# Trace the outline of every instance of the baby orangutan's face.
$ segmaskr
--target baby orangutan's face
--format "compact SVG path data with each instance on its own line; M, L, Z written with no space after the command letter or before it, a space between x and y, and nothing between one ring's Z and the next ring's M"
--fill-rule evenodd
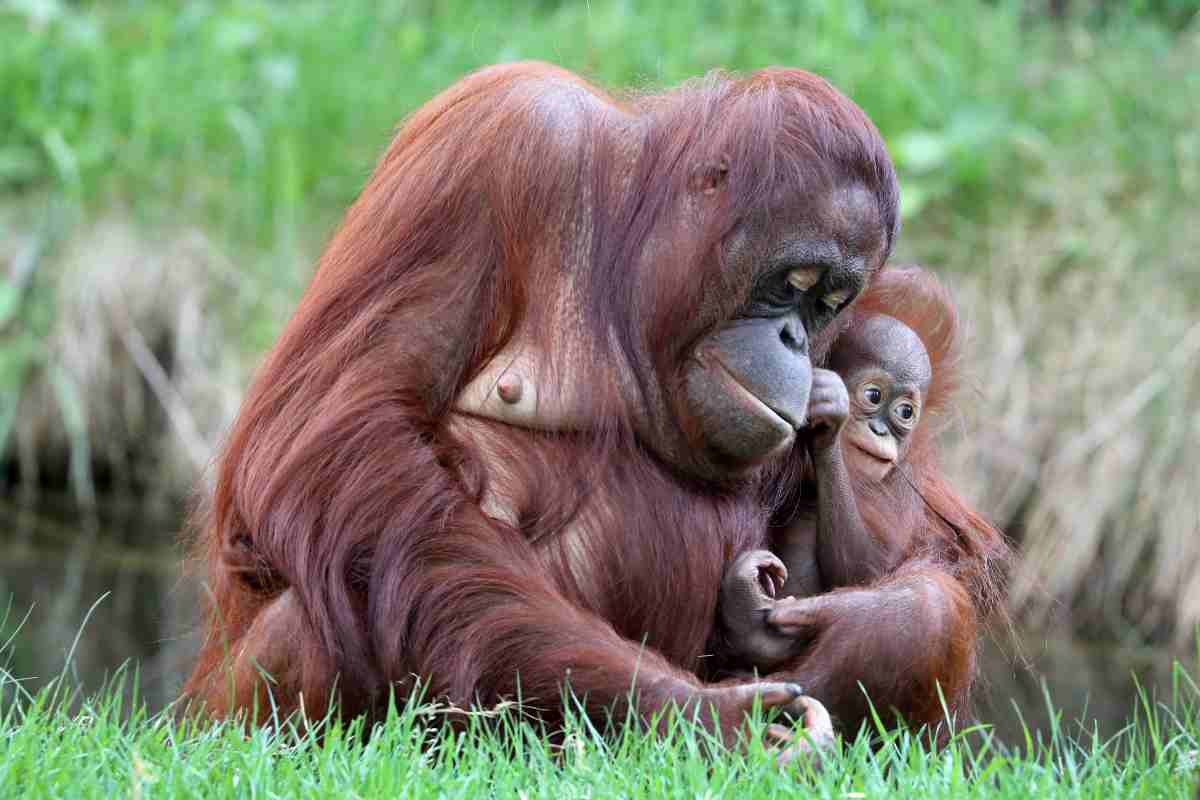
M931 366L927 351L916 333L894 318L881 315L869 319L840 338L830 355L830 367L844 378L850 402L850 413L841 437L843 456L859 473L874 481L883 481L905 457L911 442L911 435L918 425L931 378Z

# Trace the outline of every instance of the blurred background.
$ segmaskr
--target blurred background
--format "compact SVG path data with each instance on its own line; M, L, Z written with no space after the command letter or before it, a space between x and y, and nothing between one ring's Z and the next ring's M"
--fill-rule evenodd
M1020 548L1010 599L1018 630L990 643L980 716L1014 737L1021 717L1037 729L1049 724L1041 681L1064 719L1113 732L1132 715L1138 686L1169 696L1174 660L1195 671L1200 599L1200 0L943 0L536 2L450 0L177 2L0 0L0 632L0 665L32 689L67 668L85 688L96 688L124 662L138 666L141 695L155 708L174 699L194 648L200 581L181 572L183 522L255 366L288 317L326 240L405 114L475 67L524 57L552 60L611 87L657 88L718 67L800 66L824 74L862 106L883 132L901 175L904 228L894 263L921 262L953 285L971 330L970 385L947 441L947 471Z

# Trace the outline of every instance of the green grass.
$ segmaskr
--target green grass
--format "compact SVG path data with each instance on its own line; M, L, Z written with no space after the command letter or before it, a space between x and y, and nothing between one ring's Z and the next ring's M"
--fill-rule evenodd
M576 717L555 745L535 727L510 715L470 718L462 730L435 732L424 723L445 712L413 704L391 712L386 722L364 737L360 723L328 722L312 730L285 724L277 730L246 730L236 725L182 722L168 714L152 715L123 707L120 690L105 691L68 714L70 696L49 688L27 702L0 708L0 793L7 797L392 797L475 796L520 797L919 797L924 798L1189 797L1195 783L1200 744L1200 718L1195 713L1195 686L1188 683L1173 707L1144 708L1128 729L1112 739L1069 738L1056 728L1048 738L1006 749L977 729L962 732L940 751L931 751L912 733L876 731L843 743L818 773L805 764L779 770L765 749L752 745L739 752L714 751L705 733L679 720L664 739L629 730L607 739Z

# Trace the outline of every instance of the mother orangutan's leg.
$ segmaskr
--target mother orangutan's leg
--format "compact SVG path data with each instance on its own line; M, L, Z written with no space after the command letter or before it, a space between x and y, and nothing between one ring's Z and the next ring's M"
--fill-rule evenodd
M304 704L307 717L320 719L326 709L334 680L333 666L316 645L305 646L312 635L296 591L288 588L260 609L252 624L237 639L208 641L201 655L201 665L207 663L207 669L197 671L184 693L193 700L204 703L207 714L224 717L243 709L254 709L254 723L278 714L281 720Z

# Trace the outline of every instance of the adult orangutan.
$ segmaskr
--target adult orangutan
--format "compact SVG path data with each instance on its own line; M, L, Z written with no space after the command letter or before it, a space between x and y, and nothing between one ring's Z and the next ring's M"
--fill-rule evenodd
M839 647L834 616L845 615L844 625L858 625L857 614L864 604L885 615L892 608L874 587L881 578L899 572L901 581L889 580L889 589L931 578L930 565L953 571L962 589L949 582L944 597L958 596L958 624L946 627L947 641L922 641L925 664L915 664L907 673L881 674L867 667L835 687L826 684L818 695L841 712L858 705L851 720L865 712L865 698L856 683L861 680L879 697L911 697L901 705L910 720L933 725L945 714L930 678L938 677L949 708L961 708L971 684L976 613L996 610L1000 597L999 579L1009 551L1001 534L971 509L944 477L936 454L936 419L950 410L953 391L958 384L959 328L956 310L948 294L930 274L914 267L884 271L847 315L848 322L829 350L829 370L815 369L810 404L807 471L783 524L773 529L769 550L746 551L727 569L720 600L723 642L717 648L726 663L786 676L794 669L803 680L807 662L822 660L807 648ZM910 622L897 615L888 620L891 630L902 633ZM857 586L858 592L824 593ZM880 688L879 679L894 683Z
M861 111L822 79L797 70L767 69L741 79L715 75L662 95L618 101L567 72L544 64L515 64L475 72L420 109L406 122L325 252L311 284L254 382L220 461L215 497L199 537L213 595L206 642L185 691L217 716L266 703L266 671L276 707L319 716L335 696L343 713L374 713L390 688L403 696L419 676L433 697L461 705L518 697L554 723L564 682L597 717L633 701L642 720L674 704L694 709L729 741L754 703L790 709L818 728L822 711L789 682L751 679L709 684L695 676L713 625L721 574L737 553L763 545L767 519L760 498L762 476L806 423L812 347L885 262L897 231L897 184L878 132ZM811 665L818 675L884 669L847 652L894 632L876 626L866 608L858 626L841 633L849 650ZM930 578L910 601L931 627L960 624L940 606L957 602L958 588Z

